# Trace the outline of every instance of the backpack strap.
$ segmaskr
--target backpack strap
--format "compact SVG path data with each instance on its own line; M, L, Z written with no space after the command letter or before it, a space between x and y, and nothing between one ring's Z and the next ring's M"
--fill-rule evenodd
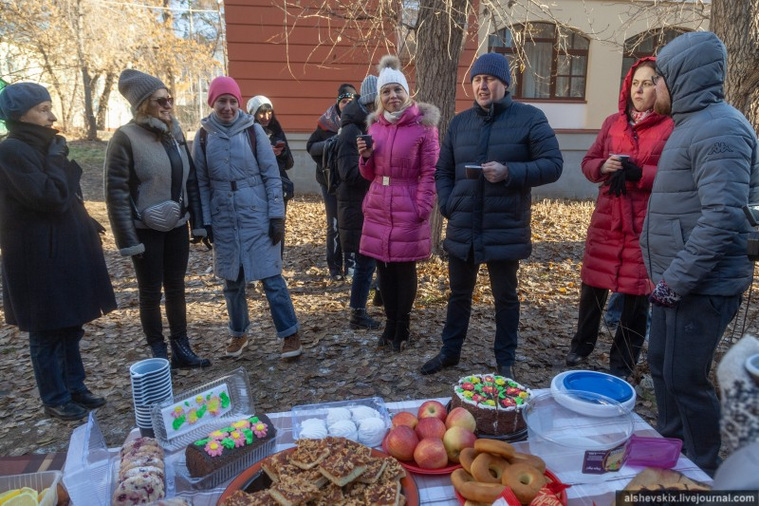
M252 152L257 161L257 150L256 137L254 125L251 125L247 130L249 136ZM198 134L200 138L198 139L204 158L206 158L207 131L206 131L202 126Z
M257 147L255 129L255 124L250 126L247 130L249 135L250 141L251 146L254 157L257 162Z

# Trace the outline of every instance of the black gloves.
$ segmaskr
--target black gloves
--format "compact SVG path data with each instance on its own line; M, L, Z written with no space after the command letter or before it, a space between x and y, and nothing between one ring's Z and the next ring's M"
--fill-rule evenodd
M103 235L107 232L106 231L105 227L101 224L94 218L90 217L90 219L95 229L99 235Z
M270 218L269 235L274 245L279 243L283 240L285 231L285 222L283 218Z
M59 135L56 135L51 142L48 148L48 155L51 157L61 156L66 157L69 152L67 144L65 138Z
M639 181L642 177L642 168L626 159L621 162L623 168L613 173L609 181L609 189L606 194L620 196L626 194L626 181L635 182Z
M639 181L642 177L642 168L633 163L628 160L630 159L626 159L621 162L624 170L625 178L628 181L635 182Z
M208 225L204 227L206 232L206 237L200 236L193 236L190 242L193 244L197 244L202 242L208 250L214 249L212 245L214 241L213 236L212 226Z

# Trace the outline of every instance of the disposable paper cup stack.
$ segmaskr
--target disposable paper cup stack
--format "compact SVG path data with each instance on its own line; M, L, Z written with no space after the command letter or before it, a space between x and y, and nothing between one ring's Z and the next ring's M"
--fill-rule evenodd
M152 358L140 361L130 366L130 374L135 415L137 425L143 434L150 434L153 428L150 409L152 405L173 397L173 393L169 361L162 358Z

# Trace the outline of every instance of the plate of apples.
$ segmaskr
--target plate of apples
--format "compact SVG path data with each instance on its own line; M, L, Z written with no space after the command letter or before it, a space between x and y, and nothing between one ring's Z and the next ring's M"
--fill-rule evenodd
M476 421L470 412L460 406L448 412L443 404L435 400L428 400L421 405L416 413L406 411L393 414L391 427L382 443L383 450L397 459L405 469L413 473L431 475L448 474L460 467L459 456L462 449L474 446L476 425Z

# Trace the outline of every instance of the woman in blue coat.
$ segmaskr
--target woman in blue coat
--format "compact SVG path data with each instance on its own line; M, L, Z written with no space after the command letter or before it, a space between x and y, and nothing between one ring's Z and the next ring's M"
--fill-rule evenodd
M278 336L283 339L282 358L296 357L302 352L298 332L299 326L286 284L281 274L282 264L279 243L283 240L285 210L279 168L270 142L262 127L249 115L240 109L241 97L239 86L231 77L221 76L213 80L209 88L208 103L214 111L202 121L194 143L193 156L196 163L204 223L214 241L214 272L224 280L224 291L229 317L229 331L231 338L227 350L227 356L237 357L248 344L248 332L250 325L245 290L247 282L260 280L264 287Z
M88 410L104 405L106 400L91 393L84 384L85 372L78 345L84 334L83 325L116 308L116 302L106 267L98 232L105 230L89 217L83 203L80 185L82 170L76 163L67 159L68 149L64 138L52 126L56 120L48 90L34 83L17 83L6 87L0 94L0 118L6 122L9 135L0 145L0 248L2 252L3 303L6 322L29 333L30 355L39 392L46 414L64 420L77 420L86 416Z

